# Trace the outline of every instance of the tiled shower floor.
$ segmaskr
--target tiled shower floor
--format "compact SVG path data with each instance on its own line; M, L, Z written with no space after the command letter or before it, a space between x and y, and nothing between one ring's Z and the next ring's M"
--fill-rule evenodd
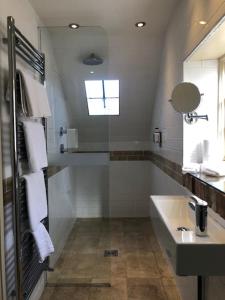
M180 299L170 268L163 256L156 239L149 219L142 218L138 219L81 219L77 221L70 235L64 250L55 267L54 273L50 273L48 284L42 297L41 300L139 300L176 300ZM119 249L119 257L104 257L104 251L108 249ZM110 283L112 287L95 287L99 283Z

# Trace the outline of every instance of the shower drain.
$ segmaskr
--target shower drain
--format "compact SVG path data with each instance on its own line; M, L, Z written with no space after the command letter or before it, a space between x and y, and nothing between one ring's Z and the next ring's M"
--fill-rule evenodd
M183 226L179 227L178 226L177 231L192 231L188 228Z
M105 250L104 253L104 257L117 257L119 255L118 250L112 249L114 250Z

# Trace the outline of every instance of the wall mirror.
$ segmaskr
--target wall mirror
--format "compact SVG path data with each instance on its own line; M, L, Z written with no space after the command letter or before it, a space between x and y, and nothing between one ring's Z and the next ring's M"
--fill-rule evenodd
M177 112L184 113L189 113L194 111L199 106L201 98L201 95L197 86L191 83L187 82L185 82L178 84L173 90L171 100L170 100L173 107Z
M206 115L199 115L194 111L199 107L201 100L201 94L198 88L195 84L188 82L184 82L179 84L173 89L172 94L170 101L174 109L178 112L184 114L184 118L186 122L186 123L191 124L195 123L198 119L204 119L208 120L208 116Z

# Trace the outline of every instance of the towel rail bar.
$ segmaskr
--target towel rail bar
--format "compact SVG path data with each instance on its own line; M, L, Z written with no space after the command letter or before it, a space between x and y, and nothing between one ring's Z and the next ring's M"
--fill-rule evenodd
M20 51L16 50L16 54L21 58L27 63L31 66L38 72L43 76L44 75L44 71L42 69L38 64L34 62L30 59L24 55L25 54ZM22 50L20 49L22 48L18 47L19 50Z
M32 58L34 60L41 64L43 63L43 57L40 58L39 55L34 52L22 39L16 36L16 40L17 46L19 46L23 47Z
M15 27L15 34L19 36L21 39L22 40L26 43L37 57L39 57L40 60L44 62L43 53L42 53L33 46L28 40L20 31L19 29Z
M32 62L32 64L37 65L37 66L43 73L44 68L43 63L38 60L31 55L28 51L23 45L22 43L17 43L17 45L16 43L17 47L30 62Z

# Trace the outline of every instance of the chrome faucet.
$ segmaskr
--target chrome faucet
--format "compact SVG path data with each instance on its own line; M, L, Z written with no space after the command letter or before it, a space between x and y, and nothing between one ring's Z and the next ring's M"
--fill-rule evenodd
M191 196L192 201L190 203L189 201L189 206L195 211L196 221L195 231L197 235L202 237L207 236L207 211L208 203L205 201L195 196Z

